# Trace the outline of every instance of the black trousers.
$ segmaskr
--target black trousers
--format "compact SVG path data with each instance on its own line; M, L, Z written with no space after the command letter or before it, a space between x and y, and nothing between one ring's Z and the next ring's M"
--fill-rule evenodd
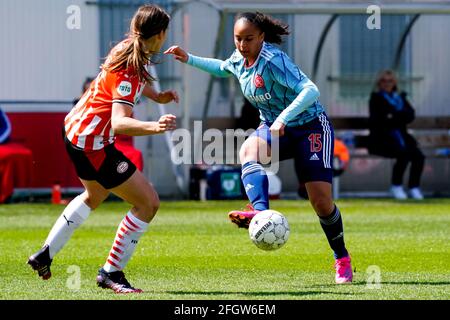
M419 148L416 140L410 134L403 132L401 136L403 142L401 143L388 133L376 135L372 133L369 137L369 153L372 154L395 159L395 163L393 168L391 182L394 185L403 185L403 177L409 163L411 164L408 185L409 188L419 187L425 160L425 156Z
M411 188L419 187L422 174L424 166L425 158L424 154L415 146L409 146L400 152L396 158L392 173L392 181L391 179L393 185L402 185L403 181L403 177L409 163L411 163L409 176L408 187Z

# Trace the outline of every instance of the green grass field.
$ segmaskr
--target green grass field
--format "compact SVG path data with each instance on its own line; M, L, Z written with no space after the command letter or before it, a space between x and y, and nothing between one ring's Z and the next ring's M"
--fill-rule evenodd
M97 270L103 263L109 251L118 224L129 208L127 204L119 202L107 202L94 212L53 261L51 279L43 282L26 263L28 256L40 248L54 222L63 210L63 206L40 204L16 204L0 206L0 299L238 299L450 299L450 199L435 199L421 202L397 202L389 200L337 200L343 214L346 240L356 271L353 284L337 286L334 282L333 258L322 230L308 202L304 201L272 201L272 208L281 211L288 218L292 235L284 247L274 252L263 252L251 243L246 230L238 229L227 221L226 214L229 210L244 207L244 201L198 202L163 202L160 209L149 230L141 239L136 251L125 271L132 284L145 290L142 295L116 295L111 291L96 287L95 279ZM380 270L381 286L368 286L374 276L373 270ZM81 284L79 289L73 289L73 280L78 266L80 271Z

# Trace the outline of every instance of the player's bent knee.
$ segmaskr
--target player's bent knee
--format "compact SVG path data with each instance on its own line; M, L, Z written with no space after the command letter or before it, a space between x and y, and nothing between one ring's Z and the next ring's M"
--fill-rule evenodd
M239 151L239 156L241 161L243 161L245 158L248 152L247 151L248 147L244 144L244 146L243 144Z
M150 205L150 210L153 216L154 216L159 209L160 205L160 203L159 199L157 199L153 201L152 202Z
M86 196L83 201L91 210L95 210L103 201L103 199L98 199L90 196Z
M159 207L157 206L146 204L148 205L135 205L134 208L134 212L137 217L142 220L148 223L149 222L154 218Z
M243 164L249 161L255 161L257 158L258 154L258 150L257 146L254 146L250 144L246 144L244 143L239 152L239 155L241 163Z
M151 219L155 216L160 206L160 202L158 197L152 196L154 197L149 198L144 204L136 206L138 210L139 211L148 218Z
M328 216L333 210L334 206L333 202L328 199L321 198L315 199L313 198L309 200L315 211L318 216L323 217Z
M156 191L153 191L151 196L150 199L150 203L153 211L156 213L160 206L160 200L158 194L157 195Z

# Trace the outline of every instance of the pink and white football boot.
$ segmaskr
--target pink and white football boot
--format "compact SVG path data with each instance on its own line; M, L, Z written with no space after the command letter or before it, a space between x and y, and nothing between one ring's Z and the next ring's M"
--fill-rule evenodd
M352 282L353 276L352 268L351 264L351 260L350 256L349 256L338 259L336 259L334 267L335 267L336 271L336 273L335 280L337 284L341 284L348 283Z
M251 204L247 204L247 210L239 211L239 210L228 212L228 216L232 223L236 224L239 228L243 228L248 229L249 227L250 222L255 215L260 211L254 209L252 205Z

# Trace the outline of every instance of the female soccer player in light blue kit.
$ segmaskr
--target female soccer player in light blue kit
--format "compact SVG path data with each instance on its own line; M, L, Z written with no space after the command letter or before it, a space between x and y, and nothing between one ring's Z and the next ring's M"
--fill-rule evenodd
M234 28L234 38L236 49L229 59L224 61L216 59L198 57L188 53L178 46L172 46L164 53L173 55L176 59L219 77L227 77L233 75L238 78L244 96L260 111L261 125L243 144L239 153L242 169L242 180L248 197L252 204L249 211L233 211L229 213L229 219L240 227L248 228L250 221L258 212L269 209L268 180L266 173L261 164L262 158L260 150L268 150L267 154L274 160L274 154L270 154L274 142L278 142L279 160L294 158L300 163L302 175L310 201L319 219L335 257L336 283L344 283L351 282L353 277L350 257L345 247L342 220L339 209L334 203L332 197L332 167L334 132L323 107L318 100L319 92L317 88L284 52L270 43L282 43L281 36L289 34L288 26L261 13L244 13L237 16Z

